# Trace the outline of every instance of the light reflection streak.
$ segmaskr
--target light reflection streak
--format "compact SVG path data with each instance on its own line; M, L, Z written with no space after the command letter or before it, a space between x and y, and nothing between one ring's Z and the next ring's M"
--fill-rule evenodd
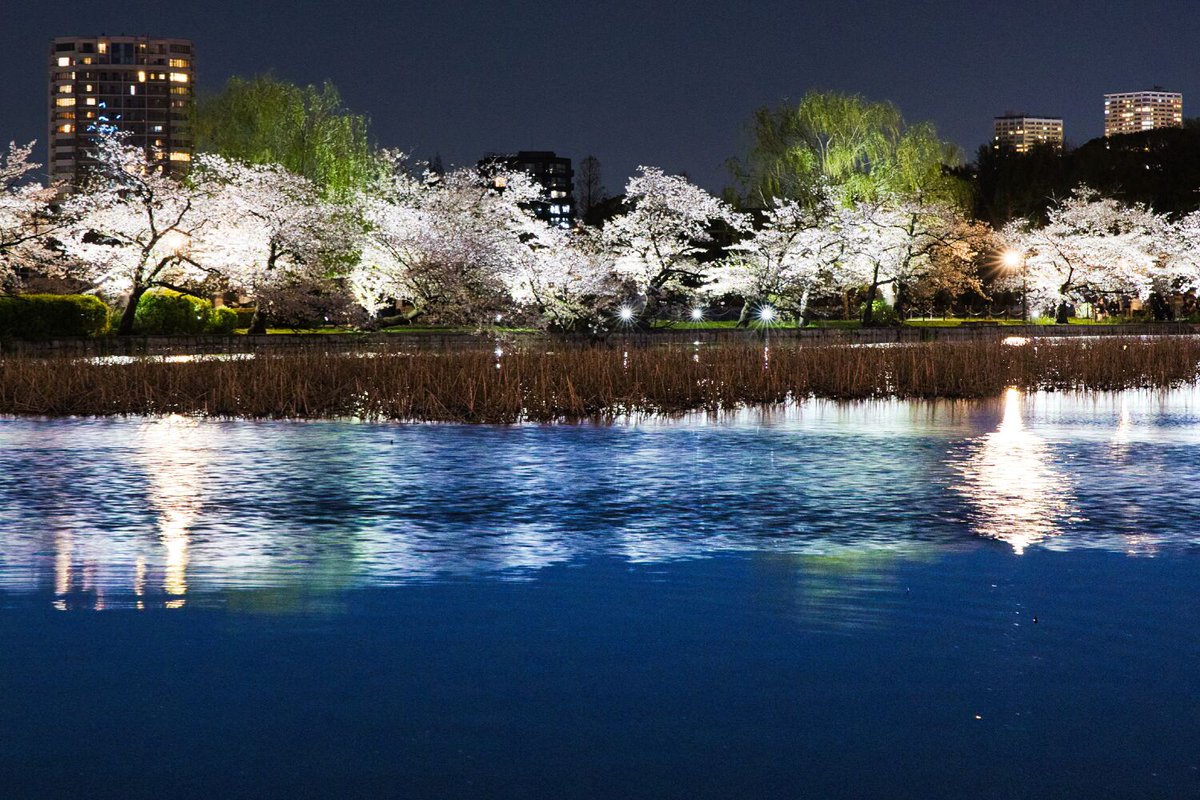
M782 406L740 408L734 413L634 420L619 426L438 427L337 423L238 423L177 417L132 421L0 422L0 495L0 593L44 594L58 609L179 607L235 594L322 597L349 587L391 586L460 575L526 581L549 567L605 556L647 566L726 554L811 559L813 564L868 563L885 566L973 545L977 535L1008 542L1013 550L1094 548L1143 556L1200 543L1186 521L1200 517L1200 498L1163 487L1164 478L1189 486L1188 464L1164 474L1165 459L1178 459L1182 445L1200 444L1200 392L1073 396L1062 393L1024 396L1012 390L1003 399L1003 415L984 405L960 401L925 404L891 400L851 403L808 400Z
M1023 419L1022 392L1011 387L1005 394L1002 420L996 430L977 439L974 451L959 467L963 481L955 487L975 510L974 528L979 535L1009 543L1016 554L1022 554L1033 543L1059 535L1065 524L1071 521L1073 498L1072 486L1066 475L1055 466L1056 455L1042 438L1027 428Z

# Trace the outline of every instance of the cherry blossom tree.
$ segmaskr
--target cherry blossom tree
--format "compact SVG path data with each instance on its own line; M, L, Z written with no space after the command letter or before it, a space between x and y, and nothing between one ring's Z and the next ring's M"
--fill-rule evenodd
M706 268L698 258L713 241L711 231L712 225L722 223L736 231L745 230L748 221L728 205L681 177L667 175L657 167L639 167L638 173L627 184L625 193L628 210L605 225L602 238L614 255L614 271L619 278L629 282L637 296L641 317L651 317L674 296L692 294L706 282Z
M894 300L904 288L950 265L965 269L973 262L973 253L965 252L974 233L954 206L918 193L903 197L881 192L877 197L859 200L840 214L844 248L836 278L842 287L867 286L862 321L865 326L874 323L874 301L881 290L887 290ZM957 251L964 251L960 259L947 261L936 258ZM960 275L961 282L973 283L969 275Z
M212 222L194 242L190 257L203 267L221 274L230 286L256 299L256 310L250 326L250 333L265 333L273 302L297 287L318 284L330 276L331 265L344 261L355 243L358 229L351 209L322 202L318 187L311 181L275 164L249 165L206 153L198 158L190 180L203 187L213 209Z
M506 309L509 288L529 256L531 245L545 238L548 228L523 206L540 194L530 178L522 173L483 174L475 170L458 169L441 176L432 174L412 175L399 154L392 153L389 181L363 200L363 217L367 230L359 262L350 275L350 283L357 299L368 311L379 312L391 300L406 306L403 316L410 320L425 317L443 322L485 325Z
M1162 259L1168 249L1165 243L1170 229L1165 220L1142 205L1126 206L1114 199L1102 197L1088 187L1080 187L1068 198L1049 210L1047 224L1035 228L1026 220L1016 220L1001 231L1004 243L1022 256L1022 274L1009 276L1009 282L1023 280L1031 300L1044 306L1054 305L1057 322L1067 322L1069 304L1074 300L1101 295L1131 295L1144 298L1150 293Z
M823 190L814 202L802 203L792 200L777 200L765 214L762 223L739 242L729 247L730 255L709 272L710 283L705 287L706 293L715 297L735 295L744 300L739 326L746 324L751 309L767 305L792 313L799 325L803 325L811 295L822 287L831 284L834 269L846 247L832 193Z
M625 291L612 269L610 255L594 229L584 228L568 231L546 225L521 258L514 261L515 269L506 275L508 294L517 309L531 315L534 325L565 332L587 330L598 333L611 318Z
M74 205L53 207L57 191L30 180L31 174L41 166L30 159L35 142L20 146L10 142L7 153L0 155L0 286L19 269L40 263L48 254L44 247L45 238L61 228L69 221Z
M132 334L137 305L146 291L159 286L189 293L213 274L189 256L192 242L204 230L218 210L209 193L163 174L148 164L143 149L125 146L118 138L105 138L97 143L97 164L85 189L92 204L60 237L70 262L61 268L89 283L95 291L125 298L125 307L117 332L122 335Z

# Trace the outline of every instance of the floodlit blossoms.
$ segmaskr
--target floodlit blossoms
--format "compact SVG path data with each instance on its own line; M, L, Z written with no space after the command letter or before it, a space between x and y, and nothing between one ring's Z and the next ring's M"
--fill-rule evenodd
M743 320L750 308L768 304L793 311L797 318L804 318L811 295L820 288L832 286L835 268L846 251L846 239L831 196L826 195L815 208L792 200L783 200L766 212L761 225L748 231L744 239L728 247L728 256L707 272L711 282L704 288L711 297L736 296L745 299Z
M1081 188L1049 211L1047 224L1038 228L1020 220L1007 225L1001 235L1006 244L1020 254L1024 262L1020 274L1010 275L1010 281L1021 281L1027 286L1031 303L1044 308L1056 307L1061 318L1066 304L1086 297L1110 295L1127 295L1144 298L1149 295L1158 277L1165 274L1162 261L1173 247L1169 244L1180 227L1140 205L1126 206L1086 188ZM1174 263L1184 265L1183 254L1176 252Z
M150 167L141 149L124 146L119 139L104 139L97 148L97 165L86 193L94 202L60 237L69 260L59 267L72 277L86 281L96 292L125 297L126 309L119 324L119 333L132 333L137 303L147 290L158 287L188 290L208 281L210 273L190 256L193 240L207 227L219 227L221 214L229 209L214 202L210 192L193 188Z
M54 204L55 190L30 181L31 174L41 166L30 159L35 142L20 146L10 142L7 152L0 155L0 287L20 269L42 263L49 255L44 246L47 237L65 225L76 204Z
M1028 290L1031 308L1046 310L1097 297L1146 297L1152 293L1200 289L1200 212L1175 220L1082 189L1050 210L1047 224L1012 223L998 235L941 198L883 192L852 198L827 190L802 201L768 199L766 209L744 214L683 178L645 166L629 181L618 213L599 228L554 229L532 211L542 189L526 174L463 168L440 174L412 168L399 152L382 153L376 180L354 196L330 202L309 181L278 166L243 164L213 155L199 155L185 180L155 171L142 151L112 139L98 142L97 167L75 193L31 184L30 147L12 147L0 161L0 271L37 272L67 278L126 307L119 329L130 331L138 298L159 286L204 296L229 292L257 306L254 328L265 329L268 318L304 318L301 306L312 300L358 308L357 320L377 324L429 322L482 328L500 324L585 333L688 315L694 308L727 302L747 317L768 306L779 320L809 318L814 302L862 303L864 321L872 322L872 298L884 295L899 312L970 292L986 296L981 273L994 270L991 287ZM1007 248L1020 256L1002 270L998 253Z
M712 242L711 227L721 222L735 230L743 230L747 222L728 205L681 177L666 175L661 169L639 166L639 172L626 185L627 211L610 222L603 228L603 241L613 254L613 270L619 278L630 283L644 314L651 315L661 307L672 293L685 294L700 288L707 281L706 268L698 258L704 251L703 246Z
M400 154L389 154L390 175L383 185L361 199L361 213L366 232L358 262L349 275L349 284L358 302L375 314L394 305L409 319L425 316L442 322L481 324L502 312L506 304L507 288L536 243L549 229L522 206L538 194L533 182L523 174L498 173L490 176L462 168L443 175L411 175Z
M247 165L208 154L200 155L190 179L193 186L205 197L211 213L209 223L194 242L190 256L195 263L220 276L228 287L255 299L258 312L251 324L251 332L265 332L269 306L277 305L289 286L316 284L328 277L329 265L348 258L355 245L358 232L356 221L346 210L323 201L314 183L277 165Z

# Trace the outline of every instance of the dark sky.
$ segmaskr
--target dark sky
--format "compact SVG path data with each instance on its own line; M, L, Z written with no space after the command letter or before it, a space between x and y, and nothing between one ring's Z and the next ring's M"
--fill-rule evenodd
M821 87L895 101L909 120L929 119L970 154L990 136L991 118L1009 108L1064 117L1068 140L1079 144L1102 131L1102 93L1162 86L1185 93L1185 115L1200 115L1200 71L1195 64L1200 37L1200 5L1194 0L1162 2L1019 0L988 2L841 0L748 2L619 0L384 2L380 0L159 0L5 1L0 43L0 139L45 139L46 41L54 35L142 33L193 38L201 88L216 89L229 75L268 72L299 83L333 79L351 108L371 114L377 141L427 158L439 152L447 163L472 163L486 151L554 149L577 160L591 152L601 160L607 187L614 192L639 163L687 173L713 191L729 182L723 163L742 146L752 110Z

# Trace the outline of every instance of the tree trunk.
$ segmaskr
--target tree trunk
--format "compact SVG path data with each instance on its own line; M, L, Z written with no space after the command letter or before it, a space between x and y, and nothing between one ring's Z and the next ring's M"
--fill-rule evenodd
M873 320L873 303L878 290L879 282L879 268L877 264L873 271L873 278L868 291L864 307L862 322L862 327L871 327Z
M120 336L127 336L133 334L137 308L141 298L147 290L147 287L135 285L130 295L127 305L122 314L117 333Z
M1056 310L1055 324L1068 324L1069 320L1069 310L1067 302L1065 300L1061 300Z
M801 295L797 317L797 328L803 328L807 323L807 310L809 302L810 292L810 288L805 288Z
M267 317L260 301L256 306L255 311L251 319L248 334L253 335L263 335L267 333Z
M748 326L749 322L749 313L751 304L748 300L744 301L735 328L744 328Z

